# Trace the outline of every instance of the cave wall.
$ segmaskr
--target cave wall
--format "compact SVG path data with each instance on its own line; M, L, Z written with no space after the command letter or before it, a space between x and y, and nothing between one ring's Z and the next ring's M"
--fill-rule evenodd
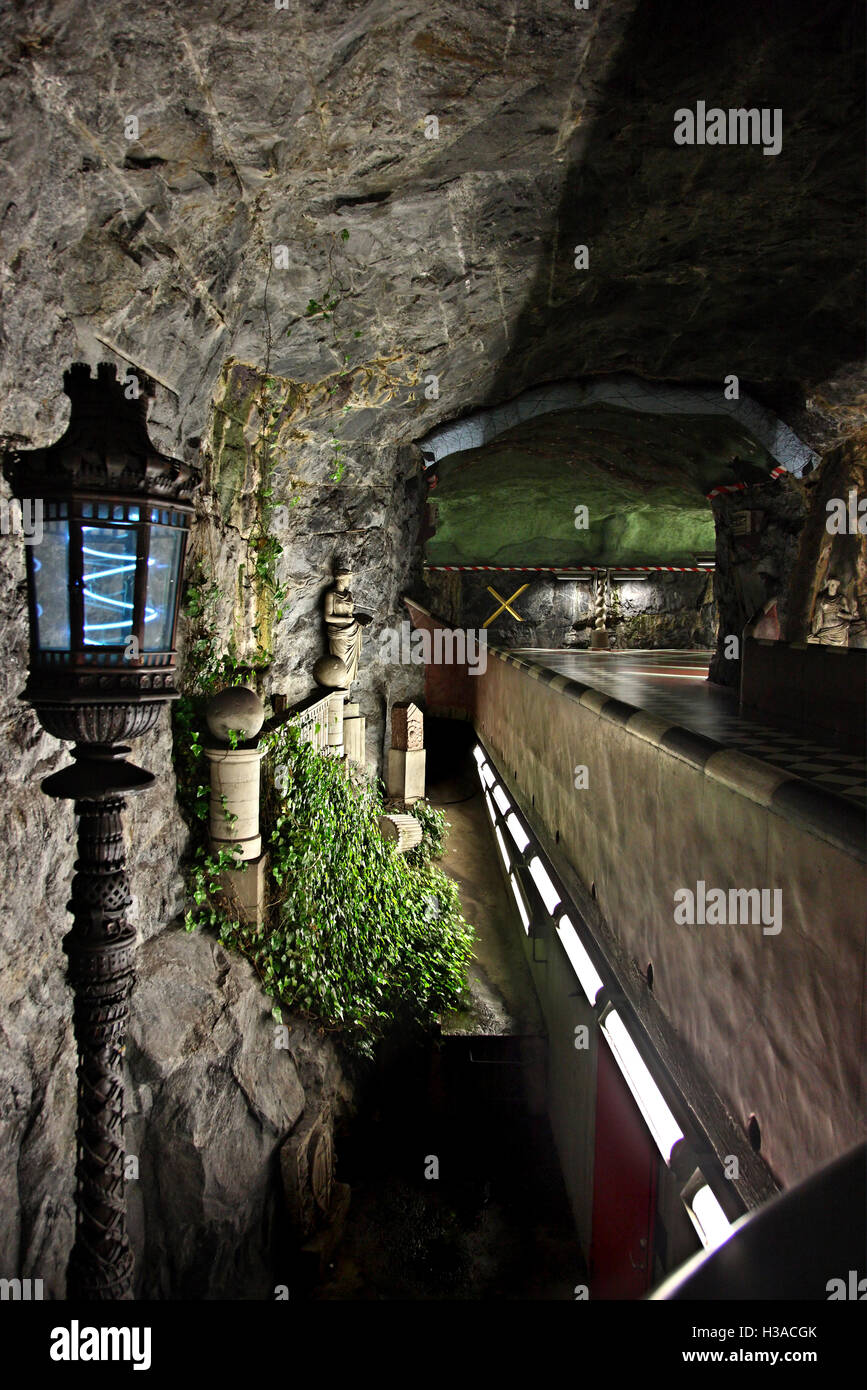
M758 615L769 600L775 597L781 625L786 623L789 585L808 508L807 488L803 482L788 476L749 488L746 492L723 495L712 500L716 531L716 558L715 587L719 616L717 648L711 662L710 680L737 689L740 675L740 645L745 625ZM744 513L748 514L750 530L738 535ZM738 647L726 646L726 638L737 637Z
M374 615L364 634L359 681L353 692L367 721L368 766L380 775L391 703L417 697L421 689L417 666L386 663L383 634L400 627L400 595L415 583L420 570L416 541L420 526L423 489L415 450L395 445L358 442L345 454L337 451L325 427L337 422L354 391L344 382L335 405L330 385L293 382L233 360L223 368L200 455L204 473L187 570L189 584L217 586L207 625L217 643L240 664L250 664L249 680L266 700L281 693L293 704L313 691L312 666L328 650L323 619L323 595L332 580L334 556L347 558L354 574L352 590L356 602ZM204 627L187 618L182 622L181 649L187 656L185 681L190 682L195 664L192 645ZM356 390L361 401L374 400L388 374L373 372ZM265 577L257 572L262 543L273 545Z
M487 627L489 643L513 648L522 646L588 648L594 621L593 585L514 572L481 574L426 570L423 602L435 615L456 628L479 629L501 604L488 590L489 586L508 599L523 582L530 585L512 604L521 621L504 612ZM611 586L612 602L607 621L612 648L713 648L716 635L716 614L712 574L663 573L649 575L645 582L614 582Z
M127 1183L129 1233L134 1255L137 1299L274 1299L276 1285L286 1285L292 1298L298 1293L297 1250L316 1224L297 1217L312 1201L307 1174L286 1161L296 1137L317 1123L333 1138L355 1104L355 1080L332 1042L311 1025L285 1016L285 1029L277 1024L251 964L202 933L192 937L175 927L145 945L139 952L137 989L127 1052L127 1156L136 1159L137 1175Z
M717 649L711 664L711 680L737 688L741 660L724 655L727 636L741 637L744 627L774 598L782 641L803 642L808 635L817 595L829 576L836 576L860 620L850 628L850 644L863 646L867 605L867 540L859 530L838 535L828 531L828 501L838 498L846 507L854 490L856 503L867 495L867 437L862 431L826 452L817 468L800 480L789 476L748 489L745 493L719 496L712 503L717 531L715 584L720 616Z
M707 496L714 487L771 472L776 462L742 423L725 416L695 413L659 414L597 403L575 410L560 410L525 420L479 446L462 449L441 458L436 467L437 482L429 498L430 535L426 545L426 559L435 564L670 566L690 567L697 556L713 551L714 529Z
M582 13L558 0L387 5L359 0L301 0L291 8L183 0L161 10L143 0L109 0L91 7L13 0L0 15L0 139L5 189L0 204L0 443L32 448L56 440L66 420L60 373L73 360L108 361L156 380L151 433L160 449L203 464L215 485L200 496L192 559L212 550L223 640L265 618L249 580L259 424L238 405L233 442L215 424L238 363L285 395L274 501L288 507L279 572L291 599L262 687L301 696L321 640L319 600L333 548L350 548L362 593L383 623L394 621L401 585L412 582L417 500L411 441L438 423L542 381L616 370L667 380L717 382L734 370L810 443L835 444L863 425L867 401L860 364L864 246L860 148L849 132L863 127L861 6L791 0L784 22L768 24L751 0L710 10L667 0L613 0ZM17 702L26 668L21 540L0 536L0 623L6 656L0 681L4 760L0 1054L0 1274L35 1275L58 1293L71 1233L74 1087L71 1008L61 944L74 849L71 807L46 801L37 786L66 756ZM174 798L169 713L132 756L157 774L157 786L130 803L125 822L136 928L146 951L180 909L184 827ZM778 159L754 149L674 149L671 111L703 90L749 105L759 83L766 102L797 112ZM380 754L387 701L411 694L417 667L394 673L391 687L375 659L376 628L365 645L370 758ZM575 620L552 590L536 626L561 641ZM590 243L590 272L577 280L571 248Z

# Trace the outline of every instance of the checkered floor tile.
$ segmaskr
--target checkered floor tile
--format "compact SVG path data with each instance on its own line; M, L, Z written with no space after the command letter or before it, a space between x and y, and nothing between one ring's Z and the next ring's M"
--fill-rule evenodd
M813 781L840 795L850 798L864 806L866 797L867 767L864 758L798 739L790 735L781 735L776 730L754 726L750 733L731 730L726 744L752 756L780 767L808 781Z
M801 737L787 729L773 727L751 718L748 712L739 712L734 692L706 682L707 654L679 652L618 652L599 657L584 653L562 652L535 652L524 648L522 655L647 711L739 751L779 767L804 780L815 783L864 807L867 803L867 762L862 754L850 754L836 745L830 734L827 743L817 742L816 735Z

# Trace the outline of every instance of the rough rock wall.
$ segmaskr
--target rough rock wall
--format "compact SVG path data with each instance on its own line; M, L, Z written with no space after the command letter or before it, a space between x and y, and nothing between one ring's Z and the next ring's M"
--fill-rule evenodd
M318 620L317 571L355 512L354 560L391 613L403 571L387 557L415 503L383 500L394 480L409 478L405 448L434 424L535 382L616 369L672 380L717 380L735 370L811 443L852 434L865 419L864 375L849 362L863 345L860 287L864 257L859 143L848 132L862 129L862 7L791 0L782 23L746 0L710 11L687 0L613 0L582 13L558 0L466 5L455 0L294 0L291 8L182 0L165 9L137 0L90 5L15 0L0 15L0 127L5 191L0 207L0 288L3 296L0 437L28 448L55 440L65 420L60 371L71 361L108 358L157 380L152 436L162 449L197 459L226 364L235 360L306 390L320 389L341 411L312 410L289 466L317 489L316 505L299 502L306 530L288 522L285 574L295 584L288 642L277 645L273 679L301 691ZM0 554L5 794L0 815L5 852L0 1147L1 1267L55 1282L70 1224L73 1097L70 1006L60 945L73 852L70 808L46 803L37 786L63 755L15 702L25 667L20 542L3 536ZM160 779L127 813L135 918L143 940L170 920L179 902L178 857L185 833L173 801L168 717L136 754ZM751 104L758 89L793 115L782 155L770 160L755 149L674 150L672 109L701 92ZM235 599L242 545L220 524L222 588ZM376 743L375 704L386 704L372 668L365 703ZM343 462L344 495L329 503L323 476ZM571 247L589 243L591 273L576 282Z
M765 603L775 596L781 625L786 623L789 586L807 511L807 490L804 484L788 476L749 489L746 493L720 496L712 501L717 532L715 588L719 614L717 649L711 663L710 678L721 685L738 687L740 670L739 648L727 647L727 638L736 637L740 643L745 625L760 613Z
M189 936L178 927L159 934L140 947L127 1050L126 1157L139 1165L127 1183L129 1235L135 1259L137 1298L270 1298L277 1282L293 1286L297 1237L288 1215L309 1194L286 1190L278 1155L300 1122L333 1128L353 1107L353 1085L332 1044L308 1026L290 1018L285 1048L275 1046L276 1028L270 1005L250 965L206 936ZM0 1276L42 1278L46 1298L64 1298L66 1263L73 1236L74 1053L70 1026L71 1001L64 987L52 1010L44 992L32 991L41 1023L16 1023L27 1030L3 1062L2 1195L3 1213ZM13 1027L6 1039L13 1045L20 1037Z
M426 575L425 604L434 614L455 627L479 629L501 604L488 590L488 584L506 599L524 582L530 585L512 604L521 621L504 612L487 629L490 643L508 647L588 647L595 617L593 585L516 573L486 574L431 572ZM612 648L712 648L716 638L716 615L712 576L704 574L670 574L650 575L645 582L614 582L611 586L612 601L607 621Z
M323 1119L331 1131L352 1106L352 1087L331 1044L310 1027L293 1020L286 1039L279 1038L271 1007L250 965L206 936L189 937L178 928L147 944L139 953L137 989L128 1049L129 1066L127 1151L138 1159L138 1177L128 1183L129 1229L136 1260L137 1298L273 1298L277 1283L293 1289L296 1253L289 1214L307 1194L284 1191L279 1152L300 1121Z
M771 13L745 0L711 11L685 0L618 0L583 11L549 0L513 6L413 0L296 0L286 9L183 0L162 11L140 0L89 7L48 0L35 21L28 0L5 6L0 33L4 167L9 189L0 220L6 308L0 431L38 442L58 432L57 365L110 352L153 373L165 387L158 405L166 443L197 445L222 365L227 359L264 363L264 337L271 336L270 369L292 381L310 382L384 358L440 375L438 396L419 394L398 422L390 413L386 435L405 441L487 399L515 396L526 383L619 369L661 379L720 381L730 370L787 402L786 415L806 441L856 429L866 407L863 377L848 364L862 353L863 210L860 148L849 132L863 128L863 9L851 0L795 0ZM750 106L758 93L784 111L784 149L769 159L756 147L674 146L673 110L702 93ZM576 276L573 246L590 245L589 272ZM330 320L306 308L336 297L342 307ZM373 424L364 412L352 434Z
M777 411L805 442L818 448L858 428L867 393L863 363L865 246L863 201L864 9L848 0L789 0L785 6L730 0L723 6L696 5L689 0L639 0L628 16L590 4L590 19L619 24L619 42L601 81L597 48L580 64L562 122L564 168L540 170L548 206L557 209L544 233L537 275L503 353L491 399L499 400L541 380L629 369L658 380L719 382L734 372L751 394ZM699 98L709 106L780 109L783 148L769 157L755 145L674 145L672 116L680 108L694 109ZM577 246L588 248L587 270L575 267Z
M359 682L353 692L367 718L368 764L379 772L390 704L420 694L419 672L414 666L385 665L381 635L401 622L400 595L419 582L418 544L423 489L414 452L408 447L359 441L347 454L335 441L336 430L350 408L391 389L387 365L375 369L354 385L340 380L333 399L329 383L306 386L233 361L223 369L201 454L204 474L188 569L190 582L216 585L218 592L210 620L220 649L256 669L251 677L263 696L286 694L292 704L313 690L312 666L327 649L322 602L338 554L351 564L355 602L374 616L364 634ZM271 563L262 567L263 546L276 542ZM187 641L191 628L184 622L181 641Z
M768 600L775 597L782 641L804 641L808 634L817 594L829 576L841 580L841 590L859 617L850 630L851 645L863 645L867 606L867 542L858 527L862 516L856 509L867 494L867 472L865 468L865 436L863 431L828 451L817 469L800 481L787 477L735 495L717 498L712 503L717 527L716 590L719 612L718 647L711 666L711 678L725 685L738 686L740 661L725 656L726 637L741 636L745 624L757 615ZM843 533L829 532L829 502L836 502L842 512ZM850 517L854 492L854 531Z

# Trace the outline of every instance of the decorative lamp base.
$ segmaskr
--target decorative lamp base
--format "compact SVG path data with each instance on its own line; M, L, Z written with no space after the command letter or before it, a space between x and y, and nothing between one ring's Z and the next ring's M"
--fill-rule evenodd
M127 746L77 745L72 752L76 763L44 780L41 787L48 796L74 799L78 825L78 853L69 904L74 924L62 943L69 960L69 978L74 991L74 1028L78 1051L76 1234L67 1272L67 1298L94 1301L133 1299L133 1262L126 1231L123 1058L134 974L135 932L126 915L131 902L124 857L122 817L126 795L145 789L156 779L150 773L126 761Z

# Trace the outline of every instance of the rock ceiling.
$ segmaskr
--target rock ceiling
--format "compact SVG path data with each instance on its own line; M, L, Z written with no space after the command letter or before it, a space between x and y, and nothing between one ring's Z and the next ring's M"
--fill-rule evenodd
M441 0L288 0L286 9L238 0L100 0L100 4L17 0L0 20L0 156L5 190L0 208L0 280L3 296L0 433L33 444L56 438L65 413L59 374L71 359L111 357L148 371L159 381L153 437L163 446L196 454L221 370L233 359L294 383L324 384L309 430L328 433L339 389L343 437L371 449L416 439L436 424L549 380L621 371L670 382L715 382L732 372L811 444L821 448L867 419L863 356L863 9L847 0L695 5L694 0L592 0L585 12L559 0L484 0L473 6ZM674 110L699 99L783 109L783 150L771 158L755 147L678 147L672 139ZM589 268L574 268L577 244L588 246Z

